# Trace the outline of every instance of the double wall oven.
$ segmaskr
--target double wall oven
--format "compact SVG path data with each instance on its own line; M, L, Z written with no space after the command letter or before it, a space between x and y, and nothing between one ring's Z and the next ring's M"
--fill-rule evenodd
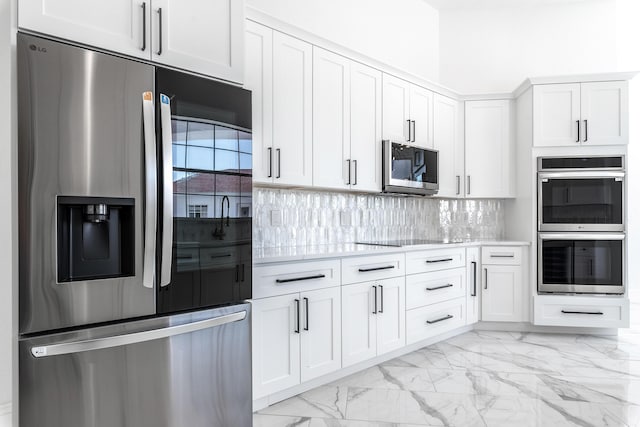
M545 293L623 294L625 281L625 168L623 156L598 156L594 157L543 157L538 159L538 292Z

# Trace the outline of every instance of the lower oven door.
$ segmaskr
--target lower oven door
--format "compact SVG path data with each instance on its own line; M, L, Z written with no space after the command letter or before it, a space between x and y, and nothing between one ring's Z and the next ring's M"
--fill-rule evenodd
M178 426L201 427L223 426L252 427L250 316L250 304L239 304L215 309L36 337L20 339L20 425L24 427L174 427Z
M623 294L625 279L625 259L624 255L625 237L624 233L539 233L538 246L538 292L543 293L581 293L604 294Z

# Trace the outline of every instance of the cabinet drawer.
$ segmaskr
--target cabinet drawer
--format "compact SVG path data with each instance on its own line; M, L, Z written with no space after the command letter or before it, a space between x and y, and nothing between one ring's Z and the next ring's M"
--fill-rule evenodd
M407 276L406 283L407 308L411 309L460 297L465 296L465 268L453 269Z
M405 253L398 253L396 254L390 254L362 257L346 258L342 260L342 283L346 284L377 280L401 276L405 274Z
M465 248L451 248L449 249L441 249L425 251L409 252L406 254L407 264L407 274L415 274L454 268L465 267Z
M522 261L522 247L498 246L486 246L482 248L482 264L493 265L521 265Z
M549 296L537 296L535 300L535 307L534 324L538 325L557 326L582 327L621 328L629 327L629 300L624 298L598 298L566 296L559 297Z
M340 260L322 260L305 262L255 266L253 272L253 298L256 299L285 294L325 288L336 286L340 286Z
M456 299L406 311L407 313L406 325L407 331L407 344L414 343L440 334L457 328L465 325L465 297Z

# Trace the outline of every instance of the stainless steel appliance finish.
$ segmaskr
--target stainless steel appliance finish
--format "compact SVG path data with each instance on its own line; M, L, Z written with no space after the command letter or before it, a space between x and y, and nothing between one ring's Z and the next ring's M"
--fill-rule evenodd
M624 294L626 279L626 264L625 233L562 233L550 232L538 234L538 292L543 293L558 293L613 294Z
M620 232L625 230L625 173L623 156L601 157L584 157L538 158L538 231L587 231Z
M20 415L21 427L109 427L124 426L147 427L205 427L218 426L248 427L252 426L250 327L250 304L239 304L234 306L58 334L25 339L20 342Z
M144 184L144 155L142 105L142 93L154 90L154 68L148 65L79 48L24 34L18 34L19 151L20 273L20 334L31 333L153 314L155 310L155 289L143 286ZM58 283L56 249L57 196L95 196L115 198L121 197L134 198L135 246L133 276Z
M393 193L427 195L433 195L437 193L439 188L438 180L439 166L439 156L438 151L394 142L387 140L383 142L383 191Z

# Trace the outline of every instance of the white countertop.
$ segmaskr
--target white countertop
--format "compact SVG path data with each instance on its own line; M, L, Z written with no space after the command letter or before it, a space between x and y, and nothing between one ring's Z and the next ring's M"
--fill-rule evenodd
M388 246L380 246L351 243L304 246L253 248L253 264L260 264L277 263L295 261L320 259L367 255L372 255L444 248L487 246L529 246L530 242L521 241L491 240L471 240L473 241L433 243L398 247Z

